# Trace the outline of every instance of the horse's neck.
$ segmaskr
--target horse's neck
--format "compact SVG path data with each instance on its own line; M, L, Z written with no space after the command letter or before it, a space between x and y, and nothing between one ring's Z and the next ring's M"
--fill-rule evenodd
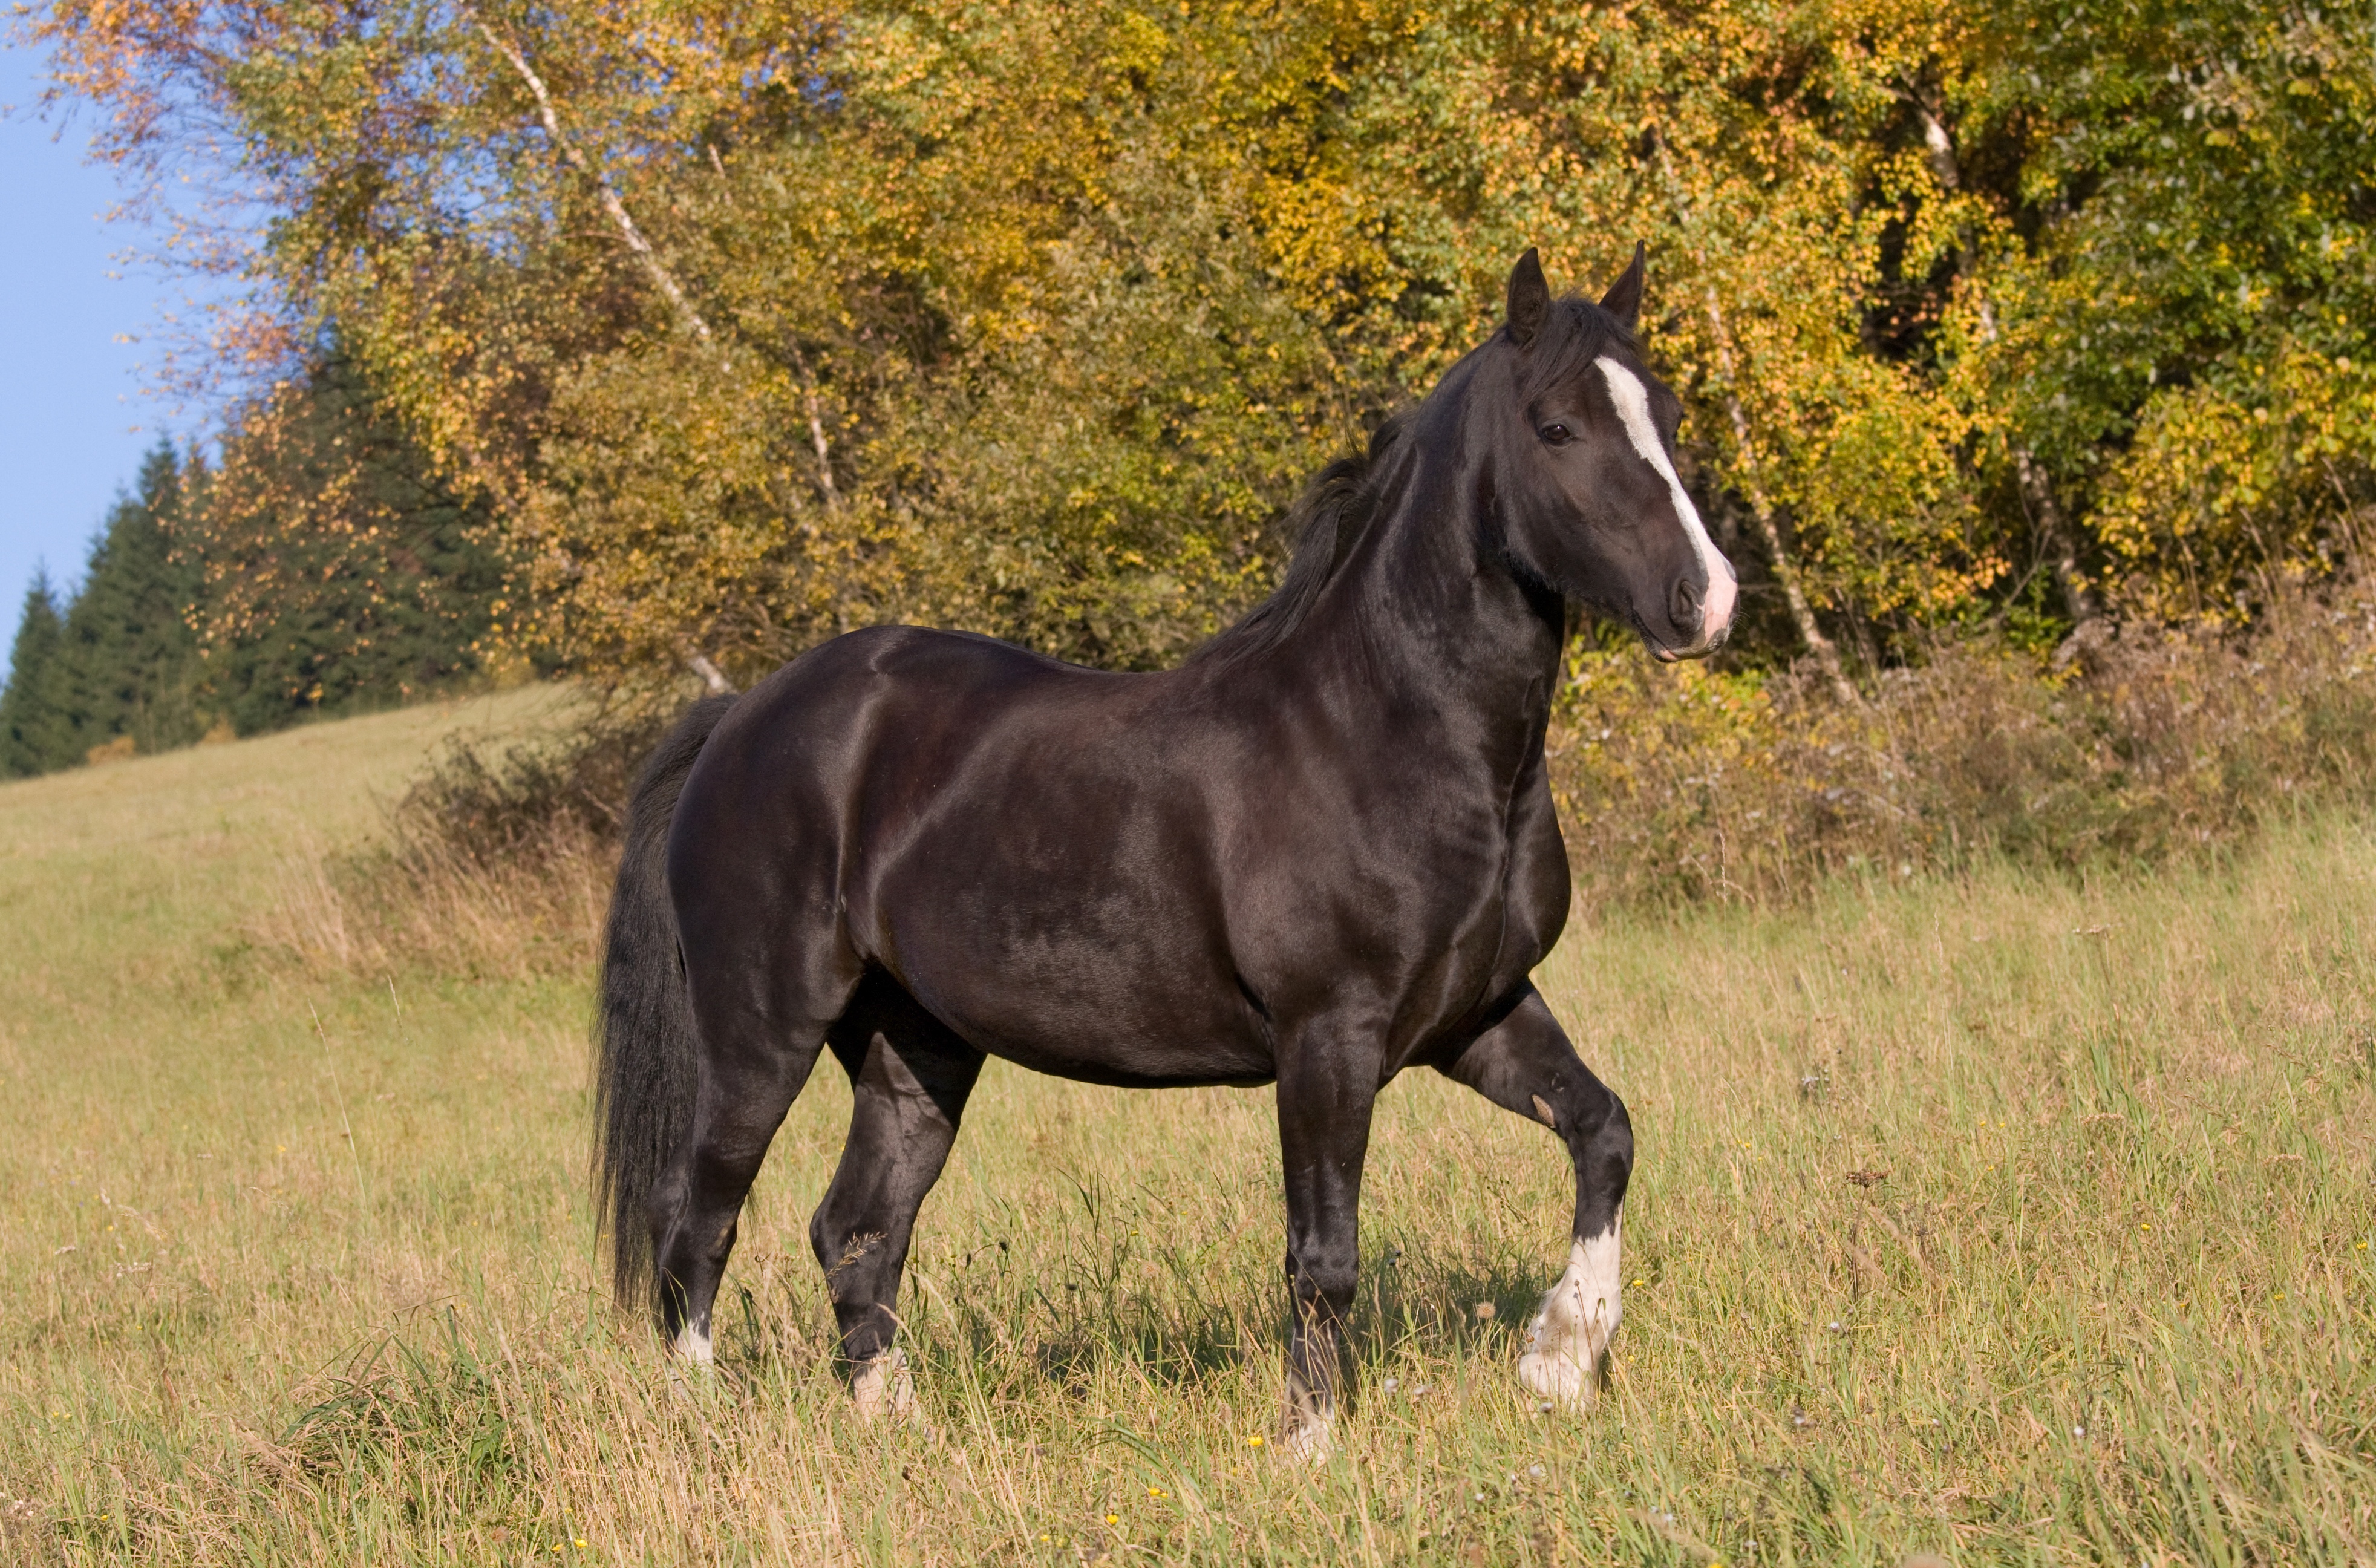
M1538 743L1558 668L1562 628L1556 605L1530 594L1490 552L1479 462L1450 441L1436 441L1408 457L1408 466L1336 579L1328 585L1314 620L1324 636L1308 656L1337 664L1348 679L1344 684L1407 713L1415 701L1443 714L1447 725L1498 749L1524 754Z

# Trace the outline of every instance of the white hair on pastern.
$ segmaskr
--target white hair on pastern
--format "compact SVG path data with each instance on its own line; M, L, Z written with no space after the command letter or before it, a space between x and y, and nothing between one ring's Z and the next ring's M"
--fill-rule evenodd
M861 1416L870 1421L882 1419L913 1420L919 1412L912 1374L903 1351L893 1347L867 1361L858 1371L851 1384L851 1398Z
M1521 1382L1535 1394L1574 1409L1591 1404L1596 1395L1599 1359L1606 1350L1622 1314L1620 1217L1604 1232L1574 1241L1567 1270L1542 1300L1518 1368Z

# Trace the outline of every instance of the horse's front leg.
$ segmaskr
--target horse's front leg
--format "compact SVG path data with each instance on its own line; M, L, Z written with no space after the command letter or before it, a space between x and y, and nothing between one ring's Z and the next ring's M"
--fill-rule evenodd
M1565 1142L1573 1162L1578 1189L1566 1270L1542 1301L1519 1365L1520 1379L1532 1392L1574 1408L1588 1405L1597 1392L1600 1361L1621 1314L1620 1215L1633 1164L1633 1135L1622 1102L1586 1067L1538 992L1529 985L1515 1008L1439 1069L1505 1109L1545 1123Z
M1360 1191L1378 1080L1377 1053L1309 1031L1282 1055L1277 1090L1289 1230L1285 1269L1293 1305L1287 1360L1286 1405L1279 1435L1281 1449L1291 1456L1316 1459L1329 1452L1337 1408L1350 1400L1352 1371L1344 1331L1357 1285Z

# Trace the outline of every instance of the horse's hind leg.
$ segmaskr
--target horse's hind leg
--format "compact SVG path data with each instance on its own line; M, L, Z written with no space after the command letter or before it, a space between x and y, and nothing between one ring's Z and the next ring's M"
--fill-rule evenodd
M1620 1229L1622 1206L1633 1166L1633 1137L1623 1103L1586 1067L1539 995L1530 986L1517 1005L1499 1023L1439 1068L1505 1109L1546 1123L1567 1146L1575 1171L1577 1194L1568 1265L1538 1311L1519 1369L1521 1381L1538 1395L1577 1408L1595 1396L1599 1361L1619 1320L1621 1306Z
M893 1348L897 1292L916 1215L943 1168L984 1058L885 977L867 980L828 1039L851 1077L854 1099L851 1126L838 1169L811 1224L811 1244L826 1273L845 1359L853 1371L852 1393L864 1414L905 1413L913 1400L901 1359Z
M779 984L771 995L752 996L747 968L719 968L695 960L687 968L699 1028L701 1058L692 1125L649 1200L663 1332L681 1353L698 1363L711 1360L711 1311L727 1261L736 1241L739 1215L776 1131L807 1079L833 1016L840 1012L853 982L815 976L816 984Z

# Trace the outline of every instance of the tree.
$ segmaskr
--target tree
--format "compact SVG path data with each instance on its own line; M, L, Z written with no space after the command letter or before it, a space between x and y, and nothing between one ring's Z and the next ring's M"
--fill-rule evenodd
M0 777L29 777L50 771L73 760L71 726L56 695L58 656L64 638L63 620L45 569L42 569L28 590L12 648L7 683L0 692Z
M2125 614L2245 616L2271 573L2330 569L2374 498L2375 0L2304 9L2229 0L2033 0L1926 6L1908 0L1625 0L1587 7L1353 0L1143 8L1117 0L888 0L828 10L635 0L600 7L408 0L295 11L223 0L49 0L18 26L50 51L59 89L104 106L101 153L150 174L196 144L221 146L275 213L248 265L266 284L272 331L238 336L297 357L327 331L531 588L494 633L603 675L717 661L750 673L847 624L892 617L957 623L1102 664L1158 664L1265 586L1285 551L1272 532L1300 479L1492 328L1502 271L1530 243L1586 288L1651 244L1650 347L1686 400L1683 470L1746 568L1747 611L1728 659L1824 658L1845 692L1853 666L1918 656L1927 629L1998 620L2045 641L2107 600Z
M223 462L181 539L183 557L196 567L199 591L188 612L202 635L205 700L244 734L279 728L308 714L401 703L475 671L507 608L505 563L487 542L486 508L456 495L334 336L314 363L244 408L223 442Z
M186 470L169 444L160 443L143 462L135 493L119 498L93 545L81 588L65 615L62 641L55 658L56 699L71 734L70 755L77 760L94 747L127 736L144 754L190 743L204 731L197 701L196 639L187 617L197 595L196 573L174 552L172 531L182 523L200 472L193 463Z
M2376 482L2376 9L2360 0L2313 7L2229 0L2043 0L2000 8L1986 33L1988 67L1959 96L1980 137L2020 147L2018 197L2032 212L2033 236L1991 268L2008 331L1978 369L2005 428L2028 444L2085 513L2097 574L2130 612L2166 618L2249 619L2275 575L2325 570L2357 547Z

